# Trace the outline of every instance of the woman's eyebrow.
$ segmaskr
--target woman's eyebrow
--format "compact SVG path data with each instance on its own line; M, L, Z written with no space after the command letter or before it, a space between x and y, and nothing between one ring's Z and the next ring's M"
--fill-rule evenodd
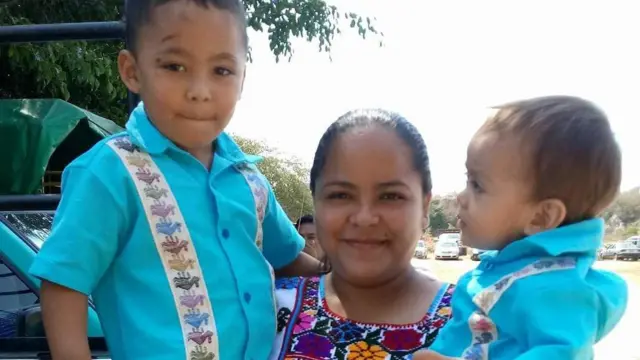
M353 184L347 181L341 180L336 180L332 181L329 181L325 183L324 183L323 187L337 186L350 188L354 188L357 187Z
M377 185L377 187L381 188L396 187L407 187L408 189L408 185L404 182L400 180L391 180L393 181L384 182Z

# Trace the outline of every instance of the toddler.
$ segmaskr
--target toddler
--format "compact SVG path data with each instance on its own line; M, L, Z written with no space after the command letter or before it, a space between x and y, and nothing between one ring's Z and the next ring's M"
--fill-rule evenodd
M244 154L231 137L223 132L231 118L243 87L247 54L247 37L244 8L240 0L127 0L126 4L128 49L118 56L120 75L127 88L140 95L142 102L131 114L124 133L103 140L68 166L64 172L62 197L51 233L31 268L31 274L43 280L41 293L44 322L54 360L90 359L86 330L88 295L99 315L112 360L240 359L267 359L277 329L273 289L273 267L287 275L315 273L321 265L302 251L305 244L274 197L272 189L254 165L260 158Z
M610 332L623 315L627 301L626 283L613 273L593 269L597 250L601 246L604 233L604 221L597 216L617 197L621 177L621 155L605 114L586 100L567 96L550 96L511 103L499 107L474 136L468 148L466 165L468 173L467 188L457 197L460 207L458 221L463 243L474 248L493 250L483 255L477 268L461 277L452 299L453 317L440 333L430 350L442 355L416 355L415 359L442 359L449 357L461 359L522 360L550 360L593 359L592 346Z

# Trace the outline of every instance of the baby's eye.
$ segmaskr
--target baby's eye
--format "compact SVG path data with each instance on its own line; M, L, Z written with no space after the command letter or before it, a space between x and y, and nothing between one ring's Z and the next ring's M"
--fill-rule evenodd
M183 65L177 64L168 64L164 66L164 68L170 71L177 72L182 72L186 71L186 69Z
M216 67L214 70L214 72L218 75L223 76L227 76L232 74L232 71L227 68L221 67Z
M468 179L467 184L473 191L480 192L482 191L482 188L478 182L472 179Z

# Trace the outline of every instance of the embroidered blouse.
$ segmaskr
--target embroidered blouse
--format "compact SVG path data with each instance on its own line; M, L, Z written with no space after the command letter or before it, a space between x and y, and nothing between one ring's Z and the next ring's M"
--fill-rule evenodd
M429 347L437 335L439 329L443 327L451 315L450 303L454 285L444 284L439 291L424 318L418 322L406 325L372 324L351 321L333 313L328 307L325 298L324 281L324 277L277 279L276 284L276 296L278 305L277 320L277 336L270 360L322 360L326 359L351 360L393 360L410 359L413 352Z

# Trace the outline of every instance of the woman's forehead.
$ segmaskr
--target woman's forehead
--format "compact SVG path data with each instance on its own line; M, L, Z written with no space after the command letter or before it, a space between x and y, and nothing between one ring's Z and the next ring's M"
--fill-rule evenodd
M341 181L353 183L389 183L401 181L405 178L419 176L413 166L413 158L411 148L392 130L377 126L358 129L351 129L337 137L329 150L322 176L324 182Z

